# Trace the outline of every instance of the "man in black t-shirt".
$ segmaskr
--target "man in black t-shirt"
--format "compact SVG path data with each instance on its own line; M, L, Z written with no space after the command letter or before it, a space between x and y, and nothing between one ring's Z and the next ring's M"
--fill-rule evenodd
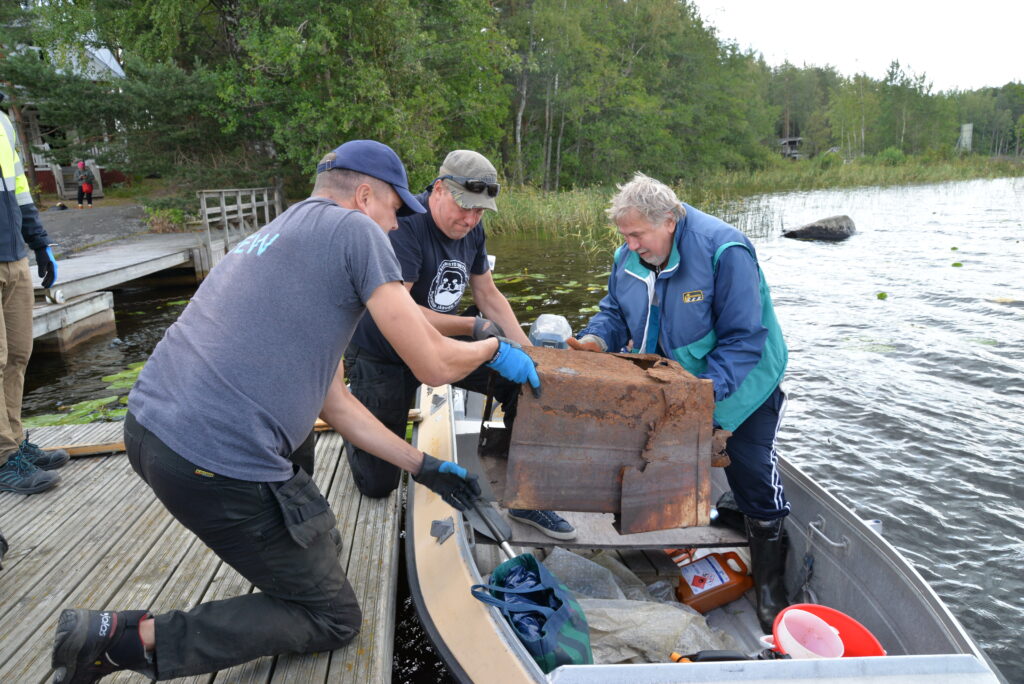
M488 261L482 217L484 210L497 211L495 199L499 191L495 167L481 154L467 150L455 150L446 157L433 184L417 198L427 209L427 213L399 218L399 229L388 234L400 264L404 283L430 323L445 336L479 339L500 335L525 346L531 345L506 298L494 284ZM368 316L361 321L343 360L352 393L381 421L401 437L405 435L407 416L419 382ZM363 495L382 498L398 486L401 471L357 447L348 446L348 456L355 481ZM562 541L576 537L573 526L552 511L509 509L510 516ZM506 427L512 429L519 387L497 376L490 380L492 393L503 406ZM453 386L484 393L488 390L491 373L483 366ZM478 316L459 315L459 305L467 286L471 287Z

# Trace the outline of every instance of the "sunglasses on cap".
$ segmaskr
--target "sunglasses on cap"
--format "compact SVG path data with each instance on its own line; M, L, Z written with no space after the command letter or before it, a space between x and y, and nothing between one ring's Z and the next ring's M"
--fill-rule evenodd
M487 195L492 198L498 195L500 188L500 184L482 180L447 174L439 177L438 180L444 180L449 179L462 186L468 191L472 193L482 193L486 191Z

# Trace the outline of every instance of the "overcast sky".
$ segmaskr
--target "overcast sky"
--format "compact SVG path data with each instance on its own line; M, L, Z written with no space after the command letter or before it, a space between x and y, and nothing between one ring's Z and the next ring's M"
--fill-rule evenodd
M862 73L881 81L892 60L898 60L907 73L924 74L933 85L933 92L954 89L971 90L987 86L1001 86L1011 81L1024 82L1024 0L973 0L964 3L899 0L858 0L849 4L822 0L693 0L705 22L715 27L720 39L735 41L741 49L751 48L762 53L768 65L776 66L787 60L797 66L834 66L844 77Z

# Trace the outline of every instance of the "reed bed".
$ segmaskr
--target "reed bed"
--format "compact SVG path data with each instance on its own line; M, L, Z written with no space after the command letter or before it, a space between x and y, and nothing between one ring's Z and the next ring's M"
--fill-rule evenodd
M1024 176L1024 166L1019 159L996 160L974 157L944 160L910 158L895 164L872 159L851 162L810 160L792 161L781 160L767 169L756 171L725 171L703 176L698 180L676 182L673 187L682 200L735 225L753 238L768 234L776 222L767 207L760 208L744 201L761 194L818 189L903 185L984 178ZM588 252L606 250L621 244L621 238L604 214L615 187L595 187L549 192L526 186L504 190L499 203L500 213L487 218L488 232L497 235L544 238L557 236L564 239L579 240L581 248Z

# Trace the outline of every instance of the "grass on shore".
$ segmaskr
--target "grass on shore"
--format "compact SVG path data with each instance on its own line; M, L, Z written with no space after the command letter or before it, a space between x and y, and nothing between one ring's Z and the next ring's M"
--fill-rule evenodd
M763 225L771 225L770 217L744 217L743 225L739 225L742 199L768 193L835 188L905 185L986 178L1024 176L1024 159L969 156L956 158L906 157L896 150L887 150L878 155L844 163L838 155L826 154L811 160L790 161L778 158L766 169L754 171L721 171L704 175L693 181L677 183L674 188L682 200L756 235ZM618 234L605 217L605 210L615 190L614 186L597 186L550 192L528 186L506 187L499 201L500 212L487 218L488 232L493 235L552 236L578 240L585 251L605 250L620 243ZM147 220L155 231L184 230L197 207L194 195L166 179L140 179L133 183L105 189L107 195L96 205L142 204L147 210ZM41 197L42 208L57 202L55 194Z
M906 185L975 179L1024 176L1024 160L976 157L942 160L909 157L901 160L867 159L847 163L826 157L813 160L789 161L783 160L767 169L758 171L723 171L703 176L697 181L677 184L674 188L683 201L730 222L736 222L740 199L767 193L835 188ZM586 251L608 249L622 242L616 231L609 223L604 214L615 187L595 187L555 192L547 192L529 187L517 187L503 192L500 201L500 212L487 218L488 233L498 235L527 235L538 237L553 235L579 240ZM759 221L753 220L740 227L749 233L757 234ZM770 216L760 223L771 225Z

